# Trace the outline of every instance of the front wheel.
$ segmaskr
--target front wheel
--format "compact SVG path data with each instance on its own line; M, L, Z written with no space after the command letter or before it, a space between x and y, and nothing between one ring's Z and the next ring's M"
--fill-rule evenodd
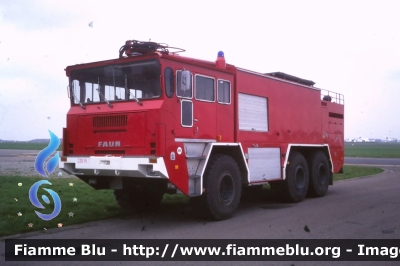
M208 216L215 220L222 220L230 218L235 212L240 201L241 193L241 181L239 168L235 160L228 155L218 154L211 157L203 179L205 191L199 200L201 201L203 208Z

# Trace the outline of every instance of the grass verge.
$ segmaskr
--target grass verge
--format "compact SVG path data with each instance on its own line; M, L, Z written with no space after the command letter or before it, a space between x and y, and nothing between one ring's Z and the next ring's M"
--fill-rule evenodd
M80 180L75 178L48 178L52 185L44 185L39 188L37 196L45 209L38 209L31 204L29 197L29 190L32 185L43 178L31 177L7 176L0 177L0 193L2 200L0 207L0 236L28 232L56 228L60 223L65 226L114 217L125 214L127 212L119 208L114 198L111 190L101 190L97 191L93 189ZM50 195L43 188L51 189L59 195L62 205L61 211L58 216L49 221L45 221L39 218L34 211L36 210L45 214L50 214L54 209L54 205ZM46 204L42 199L42 195L46 195L50 200L50 204ZM31 228L28 224L33 224ZM22 214L20 217L18 213Z
M0 207L0 236L3 236L36 231L40 231L44 232L48 229L57 228L60 223L63 227L67 226L116 217L122 217L132 213L119 207L114 198L112 190L95 190L82 181L76 178L48 178L52 185L44 185L39 188L37 197L46 209L38 209L31 204L29 197L29 190L34 183L44 179L37 177L0 176L0 194L2 199ZM334 176L334 181L381 173L383 169L372 167L344 166L344 174L338 174ZM62 206L60 214L50 221L45 221L39 218L34 211L49 214L53 211L54 205L52 199L48 205L42 199L42 195L46 195L51 200L51 196L42 188L52 189L58 194L62 202ZM180 205L185 205L189 203L189 198L181 194L173 195L165 194L162 204L167 206ZM267 190L269 185L265 185ZM17 215L21 212L21 216ZM32 224L31 228L28 224Z
M343 170L344 174L335 174L334 177L334 181L349 179L357 177L368 176L378 174L383 172L384 170L380 168L376 167L353 166L345 165L344 165Z

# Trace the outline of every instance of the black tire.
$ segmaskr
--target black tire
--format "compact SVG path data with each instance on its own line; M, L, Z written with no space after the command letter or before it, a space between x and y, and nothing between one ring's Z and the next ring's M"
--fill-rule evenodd
M276 181L270 182L268 183L272 190L276 192L276 193L280 195L284 192L283 191L285 185L285 181L283 180L278 180L280 181Z
M222 220L230 218L235 212L239 204L241 195L241 180L239 167L234 159L228 155L218 154L211 157L203 178L203 183L205 191L199 199L196 199L197 207L203 209L208 217L214 220ZM197 204L200 199L201 204Z
M114 195L115 199L120 207L123 209L132 210L135 208L134 205L134 201L132 196L131 195L132 192L131 192L127 190L114 190Z
M309 183L309 174L307 162L302 154L298 152L291 152L286 169L286 178L282 184L281 193L282 196L285 201L295 203L300 202L304 199L307 194Z
M329 186L330 176L330 168L328 160L325 154L321 151L316 151L310 158L309 164L310 174L310 180L309 184L308 195L314 197L323 197L327 192Z
M133 188L118 190L114 190L114 195L117 202L121 208L131 210L137 210L141 211L153 209L159 206L162 200L164 195L164 191L157 187L152 189L145 187L131 187Z

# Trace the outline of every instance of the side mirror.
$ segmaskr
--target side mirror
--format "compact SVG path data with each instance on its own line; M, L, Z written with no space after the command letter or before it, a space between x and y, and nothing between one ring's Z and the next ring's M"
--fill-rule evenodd
M191 75L190 71L186 70L183 70L181 76L181 90L183 91L187 91L191 90Z

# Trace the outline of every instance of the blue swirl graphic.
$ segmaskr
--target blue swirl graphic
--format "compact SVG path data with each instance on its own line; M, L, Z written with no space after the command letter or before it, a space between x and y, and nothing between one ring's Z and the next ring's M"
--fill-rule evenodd
M50 220L56 217L60 213L61 209L61 201L57 193L50 189L42 188L45 190L50 194L54 202L54 211L50 214L43 214L37 211L35 211L39 218L46 221ZM32 185L29 191L29 198L32 204L36 207L41 209L45 209L45 207L40 203L38 199L37 194L39 188L42 184L46 184L53 185L47 180L42 180L37 182ZM48 197L44 195L42 195L42 199L49 205L50 201Z
M59 160L59 153L57 152L53 157L48 160L46 170L45 169L45 162L48 157L55 152L60 144L60 140L59 139L54 133L49 130L50 138L50 142L48 146L38 153L37 157L36 158L34 166L37 173L45 177L46 177L54 171L58 164Z

